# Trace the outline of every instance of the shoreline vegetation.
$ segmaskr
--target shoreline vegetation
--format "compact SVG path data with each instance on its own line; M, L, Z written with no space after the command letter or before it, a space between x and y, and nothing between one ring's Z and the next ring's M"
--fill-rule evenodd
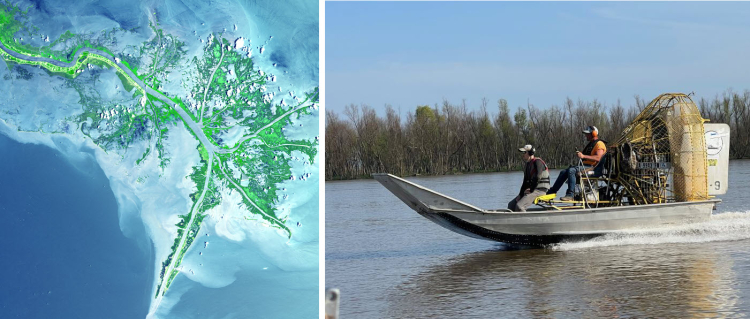
M581 131L585 126L594 125L599 129L600 138L608 142L614 142L624 129L651 102L635 94L634 104L624 107L619 99L614 105L606 105L596 100L588 101L566 99L561 106L555 105L542 109L531 104L517 108L512 114L506 100L498 100L494 112L488 112L489 102L485 97L477 111L469 111L465 100L456 105L445 100L433 106L422 105L407 113L405 121L390 105L385 105L385 116L381 117L368 105L348 105L342 115L327 110L325 124L325 181L371 178L371 173L388 173L400 176L419 176L518 171L523 166L517 149L527 143L537 148L537 154L552 168L563 168L574 163L574 151L586 145ZM693 99L704 117L711 123L728 123L731 130L730 159L750 159L750 89L739 93L729 89L711 99Z
M317 139L310 138L298 140L289 139L282 131L292 123L295 116L311 115L319 104L319 87L303 92L289 91L291 103L275 102L271 82L276 82L276 75L262 71L251 57L252 47L234 47L224 33L210 33L202 47L202 55L188 59L186 44L162 29L156 16L149 18L149 29L131 30L116 28L95 33L74 34L68 31L50 43L49 35L42 35L37 27L32 24L28 12L33 6L23 10L7 1L0 3L0 60L6 62L9 72L2 77L5 82L12 79L11 72L17 73L16 80L30 80L35 76L23 66L40 67L50 75L64 77L66 87L74 88L80 97L81 113L59 121L65 123L62 133L80 134L90 139L105 152L117 153L124 159L127 152L139 152L132 168L134 174L146 173L137 177L136 182L142 185L151 175L141 166L144 161L158 164L159 180L170 167L171 157L163 143L169 139L169 131L182 124L197 141L201 161L187 177L195 183L195 190L190 196L193 208L178 215L177 231L166 259L159 264L158 278L155 284L155 310L175 277L182 271L181 262L199 232L203 220L222 201L221 190L238 191L242 196L242 202L237 206L241 213L240 220L256 220L264 226L279 229L289 241L292 237L292 229L287 225L289 216L279 216L278 203L289 195L278 185L294 177L290 162L297 159L296 151L307 157L299 160L312 164L317 153ZM113 69L129 99L106 101L95 89L103 70ZM148 41L126 47L121 53L116 35L150 31ZM169 73L180 72L181 90L179 94L165 91L163 85L169 83Z

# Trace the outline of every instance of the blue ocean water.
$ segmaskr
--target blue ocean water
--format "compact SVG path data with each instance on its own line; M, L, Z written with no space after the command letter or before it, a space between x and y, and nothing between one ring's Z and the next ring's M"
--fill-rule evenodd
M124 236L120 229L116 201L105 175L92 157L86 156L84 161L72 164L60 153L46 146L19 143L0 133L0 216L2 220L2 257L0 261L0 318L144 318L151 299L152 270L154 262L150 246ZM132 231L133 236L140 231Z
M107 181L94 160L70 164L61 154L42 146L17 144L0 135L0 216L6 217L8 227L0 267L0 318L144 318L153 297L155 264L150 238L144 231L142 219L157 215L147 209L133 214L121 214L118 226L117 204ZM29 23L53 41L66 31L82 34L123 27L133 32L120 32L109 50L126 54L153 36L149 23L157 21L166 33L185 41L189 54L202 54L203 41L212 33L232 41L240 36L252 41L253 59L257 68L279 77L275 89L289 101L318 85L318 0L271 1L217 0L192 0L136 1L106 0L91 2L52 0L12 0L23 8L29 8ZM298 318L316 317L318 313L318 205L316 200L290 210L290 226L300 222L292 242L281 236L250 236L238 243L213 232L212 221L205 221L202 232L211 234L211 245L205 250L200 243L191 248L182 265L184 269L176 278L157 314L157 318L243 318L247 317ZM23 116L15 115L4 119L29 131L79 113L79 94L59 78L49 77L37 68L26 67L36 72L32 81L0 86L26 105L17 108ZM103 73L97 85L103 103L109 101L117 80L113 74ZM132 207L140 207L139 199L129 191L130 184L124 179L121 185L115 177L112 181L119 199L133 200ZM320 134L317 128L301 120L299 130L310 139ZM178 76L172 85L166 84L167 90L174 95L183 95ZM246 234L263 233L249 223L240 226ZM39 37L24 40L34 46L48 45ZM27 89L53 86L56 90ZM306 183L317 188L317 180ZM285 186L292 194L294 187Z

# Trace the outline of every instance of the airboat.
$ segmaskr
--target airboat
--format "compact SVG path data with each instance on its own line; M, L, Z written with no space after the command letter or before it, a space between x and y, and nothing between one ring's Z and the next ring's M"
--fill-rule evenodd
M577 194L574 201L560 201L554 199L555 194L538 197L535 201L536 206L524 212L515 212L505 209L488 210L463 202L390 174L373 174L374 178L408 206L424 217L450 230L470 237L522 245L545 246L564 241L586 239L626 230L704 221L710 218L712 211L722 201L714 196L726 194L728 177L729 143L729 128L728 124L706 123L690 96L679 93L666 93L654 99L623 132L617 142L609 145L607 152L596 168L579 175L577 179Z

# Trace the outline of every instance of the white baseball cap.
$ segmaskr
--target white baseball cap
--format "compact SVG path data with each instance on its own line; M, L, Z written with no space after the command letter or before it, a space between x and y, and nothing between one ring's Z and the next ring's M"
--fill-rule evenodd
M590 134L595 132L598 133L598 129L594 126L587 126L582 132L586 134Z
M521 152L535 152L535 149L531 146L533 145L525 145L524 147L517 149Z

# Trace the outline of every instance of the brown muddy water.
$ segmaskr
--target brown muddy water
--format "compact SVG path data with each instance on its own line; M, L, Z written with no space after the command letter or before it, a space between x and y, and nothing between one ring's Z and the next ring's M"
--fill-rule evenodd
M451 232L418 215L374 180L326 182L325 227L325 286L339 288L341 292L341 318L408 318L627 317L743 317L750 312L750 161L731 161L729 190L709 222L654 229L644 229L577 242L563 243L547 249L521 249L503 244L470 238ZM522 176L520 172L407 178L412 181L450 196L484 208L502 208L517 193ZM552 171L553 180L558 171Z

